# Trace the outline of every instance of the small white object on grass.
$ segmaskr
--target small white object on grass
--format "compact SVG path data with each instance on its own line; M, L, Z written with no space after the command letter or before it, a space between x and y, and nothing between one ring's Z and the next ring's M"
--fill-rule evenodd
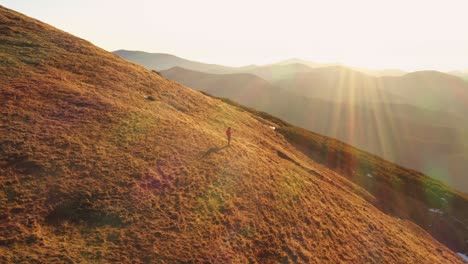
M439 209L433 208L427 209L430 210L428 211L439 214L443 214L443 211Z
M457 255L458 255L466 262L468 262L468 256L465 254L458 252Z

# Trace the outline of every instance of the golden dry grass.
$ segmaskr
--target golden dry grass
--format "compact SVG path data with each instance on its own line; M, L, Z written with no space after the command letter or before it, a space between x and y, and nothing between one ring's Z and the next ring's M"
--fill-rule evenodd
M238 104L226 98L218 98L229 104L258 116L261 121L276 127L276 131L284 136L286 140L314 161L332 170L368 191L372 195L373 199L361 192L359 194L386 213L413 221L451 249L458 252L468 252L468 195L457 191L442 183L418 172L397 165L371 154L334 139L317 134L291 125L271 115Z
M456 255L413 223L387 215L373 205L376 200L371 194L326 167L319 164L291 144L283 135L272 130L256 115L163 79L157 74L125 61L86 42L0 6L0 81L1 85L0 160L0 263L172 263L176 262L253 263L301 262L308 263L462 263ZM229 125L234 129L232 147L225 147L224 129ZM145 99L150 94L155 101Z

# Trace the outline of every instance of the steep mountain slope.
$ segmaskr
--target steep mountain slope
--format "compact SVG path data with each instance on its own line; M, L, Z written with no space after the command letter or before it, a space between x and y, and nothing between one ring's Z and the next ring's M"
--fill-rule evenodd
M277 125L275 130L282 134L292 144L316 162L322 164L346 177L351 181L361 186L371 193L377 200L378 207L385 211L400 217L411 219L451 248L463 252L467 250L468 226L468 202L468 195L454 192L438 182L430 179L417 172L405 169L382 159L338 141L291 125L275 117L238 104L228 99L220 99L230 104L254 114Z
M468 192L468 179L464 176L468 168L468 143L465 136L468 132L465 118L450 113L433 111L405 104L371 102L379 98L382 102L389 99L385 92L374 91L375 86L365 86L365 81L357 81L360 77L354 77L355 72L346 72L341 75L332 74L331 69L316 69L328 73L319 75L307 73L305 79L300 77L294 80L304 85L303 92L292 84L281 89L255 76L246 74L236 74L222 75L202 73L179 68L160 72L166 77L198 90L217 96L229 98L247 106L273 114L291 123L343 141L385 158L398 164L420 171L457 189ZM354 79L356 88L349 92L349 85L336 85ZM315 99L314 96L328 100ZM377 80L371 77L372 82ZM341 78L346 81L337 81ZM366 88L360 88L362 84Z
M228 262L385 263L462 263L460 258L412 222L387 215L373 205L376 198L336 173L311 159L280 134L268 127L269 121L247 111L166 80L155 73L121 59L82 40L0 6L0 55L1 107L0 146L0 262L53 263L101 263ZM223 133L226 126L232 126L234 133L233 147L226 148Z

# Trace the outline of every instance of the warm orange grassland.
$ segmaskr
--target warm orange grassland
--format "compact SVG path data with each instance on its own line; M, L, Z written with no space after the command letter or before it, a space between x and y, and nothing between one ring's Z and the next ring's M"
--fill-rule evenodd
M460 259L449 249L403 215L399 218L380 204L383 198L345 178L344 168L330 164L308 152L313 150L287 134L268 128L272 120L166 80L155 73L129 63L82 40L0 6L0 120L0 262L51 263L172 263L176 262L253 263L303 262L308 263L461 263ZM225 147L224 129L228 126L233 128L233 147ZM465 201L463 196L450 192L459 201ZM150 94L155 101L145 99Z

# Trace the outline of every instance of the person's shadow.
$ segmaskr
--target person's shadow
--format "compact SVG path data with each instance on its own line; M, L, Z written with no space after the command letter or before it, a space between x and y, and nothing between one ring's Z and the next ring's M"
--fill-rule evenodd
M201 156L201 158L205 158L209 156L214 153L218 152L228 147L226 144L225 146L221 147L213 147L209 149L204 153Z

